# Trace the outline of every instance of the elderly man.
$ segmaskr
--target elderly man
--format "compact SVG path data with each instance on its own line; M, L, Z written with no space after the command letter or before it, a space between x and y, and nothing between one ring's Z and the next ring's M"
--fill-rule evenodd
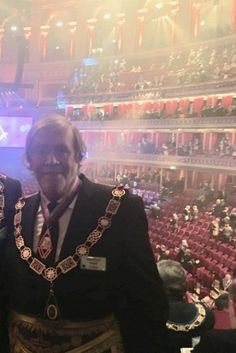
M192 347L192 341L194 338L199 336L204 332L212 328L214 323L214 318L212 313L201 302L191 303L187 303L185 298L186 290L186 274L180 263L172 260L163 260L157 263L158 269L161 277L168 297L170 310L167 325L169 334L168 347L165 352L172 353L179 353L181 348L186 347L184 348Z
M168 314L168 306L148 239L147 224L142 200L121 188L113 188L93 183L79 172L81 160L85 152L85 148L79 132L69 121L62 117L55 116L37 122L29 132L26 143L26 156L30 169L34 172L40 187L40 192L18 202L16 206L14 233L7 246L7 256L5 260L9 305L9 331L11 352L90 353L97 352L110 353L160 353L164 344L165 325Z

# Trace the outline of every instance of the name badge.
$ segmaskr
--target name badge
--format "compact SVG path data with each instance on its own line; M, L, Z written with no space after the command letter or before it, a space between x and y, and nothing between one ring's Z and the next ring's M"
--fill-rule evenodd
M90 270L99 271L106 271L106 258L104 257L95 257L87 256L89 257L83 256L82 256L80 264L80 269Z

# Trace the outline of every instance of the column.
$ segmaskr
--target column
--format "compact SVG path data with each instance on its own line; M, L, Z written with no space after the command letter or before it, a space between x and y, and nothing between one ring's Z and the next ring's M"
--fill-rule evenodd
M192 171L192 187L196 188L195 187L196 179L196 172L194 171Z
M207 150L206 149L206 134L204 131L203 135L202 148L203 151Z
M3 40L5 29L4 28L0 28L0 61L2 57L2 50Z
M163 184L163 168L161 168L160 171L160 190L162 188Z
M176 149L176 156L178 154L179 142L179 134L177 131L175 134Z
M23 29L24 33L24 37L27 42L28 46L28 49L30 45L29 45L31 34L31 32L32 28L30 27L24 27ZM27 56L26 60L29 61L29 55L30 55L29 51L27 52Z
M148 11L148 9L144 8L139 10L138 10L137 14L138 24L138 48L142 48L143 41L144 29L144 25L146 14Z
M212 152L212 137L213 137L211 132L209 135L209 152Z
M70 22L69 23L69 32L70 36L69 41L69 47L70 59L74 59L75 57L75 38L77 27L77 23L76 21L72 21Z
M93 45L94 33L95 25L97 21L97 19L93 18L91 18L87 20L88 39L88 55L90 56L92 53Z
M187 170L185 170L184 185L184 192L187 188L188 186L188 181L189 175Z
M49 32L50 26L48 25L42 25L44 26L40 26L40 55L41 61L45 61L47 57L48 48L47 45L48 45L47 41L47 37Z
M232 135L231 142L233 147L236 143L236 132L233 132Z
M121 53L123 48L123 44L124 30L125 19L125 15L124 13L120 13L117 15L118 21L118 29L117 37L118 35L117 42L117 47L118 53Z
M176 44L177 34L177 24L176 17L177 19L177 14L179 11L179 7L178 3L173 2L172 8L171 11L171 44L174 45Z
M41 28L40 30L41 22L41 18L45 18L43 16L41 7L39 3L32 2L32 7L31 14L32 12L31 18L29 22L31 27L31 33L29 45L29 49L30 63L38 64L40 62L41 56L41 34L40 36Z
M234 32L236 29L236 0L232 0L232 13L231 24L231 28Z
M201 5L200 1L196 0L192 0L192 5L191 9L192 13L192 30L194 38L197 38L199 33L200 25L200 9Z

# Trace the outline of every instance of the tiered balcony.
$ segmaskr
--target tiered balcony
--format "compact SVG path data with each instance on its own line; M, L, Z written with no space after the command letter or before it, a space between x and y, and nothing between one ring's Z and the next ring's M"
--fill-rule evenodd
M231 129L236 128L236 116L223 116L221 117L188 118L182 119L171 118L169 119L142 119L124 120L126 119L118 120L110 120L80 121L75 121L74 123L78 128L80 130L99 130L97 131L105 130L110 131L133 130L140 131L168 129L174 130L175 129L181 131L185 130L198 129L202 130L205 129L210 129L211 131L217 129Z
M114 164L129 165L141 166L145 165L148 166L152 166L162 168L168 168L173 170L182 168L186 169L190 168L191 169L205 170L209 171L209 167L213 171L223 172L227 172L231 174L236 174L236 159L231 158L219 157L197 156L180 156L166 155L168 156L149 154L123 153L98 152L100 153L93 152L89 154L88 162L100 162L109 163L109 161Z

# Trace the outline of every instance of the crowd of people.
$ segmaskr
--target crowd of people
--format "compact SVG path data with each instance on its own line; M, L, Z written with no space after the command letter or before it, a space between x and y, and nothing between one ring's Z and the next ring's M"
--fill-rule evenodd
M81 108L74 109L72 116L70 118L75 121L105 121L123 119L145 119L149 120L170 119L180 119L212 117L228 117L235 116L236 112L236 102L234 97L232 100L232 104L230 104L225 107L222 106L222 98L218 98L214 103L207 102L207 99L201 97L202 101L202 106L196 109L194 106L194 99L190 98L185 98L185 104L188 104L183 108L181 105L181 100L172 100L168 102L164 100L161 100L160 108L150 105L150 109L146 109L145 111L133 109L134 110L128 109L125 111L120 112L116 104L109 112L105 112L101 106L98 110L95 108L93 112L87 112ZM174 109L169 110L168 105L169 103L174 105ZM139 98L142 99L140 96L135 102L136 103Z
M216 353L221 352L234 352L236 345L236 316L234 308L235 304L236 282L236 268L228 270L222 278L218 273L212 273L211 281L208 286L199 279L197 273L199 268L203 266L199 258L193 255L191 246L188 244L191 242L191 231L187 238L182 239L179 245L173 250L162 244L157 245L155 252L159 271L166 290L170 308L169 318L167 324L168 330L170 330L172 339L170 345L170 352L174 353L180 352L180 347L194 347L192 352L212 352ZM217 217L222 227L222 235L219 239L225 244L225 240L223 230L226 225L232 228L234 236L236 235L235 221L236 215L235 207L227 205L224 198L206 204L201 213L205 213L213 219L209 226L209 230L215 240L212 225ZM185 206L182 212L177 209L168 219L164 217L164 223L169 221L173 240L174 243L174 234L177 234L184 227L190 228L189 224L198 225L200 213L196 205L193 203ZM197 325L192 325L202 307L204 308L202 312L201 320L197 320ZM231 241L231 245L235 248L235 244L232 236ZM217 334L217 343L213 342ZM155 228L152 227L152 231L155 235ZM150 219L153 217L149 214Z
M227 243L231 243L235 244L236 242L236 208L234 208L230 209L229 207L225 205L225 203L224 199L217 199L212 211L212 214L214 217L211 223L210 228L211 233L213 237L221 239L223 242Z
M206 45L201 45L197 48L173 52L164 57L153 59L136 59L133 62L125 58L112 61L103 65L102 63L94 67L90 68L83 67L75 68L67 84L63 89L64 96L67 96L71 103L76 96L77 102L80 95L86 95L103 92L108 92L141 91L153 89L160 89L164 87L178 86L201 83L209 81L220 82L236 78L236 48L234 44L211 48Z
M162 155L166 156L170 155L185 156L202 156L225 157L233 159L236 157L236 145L233 141L234 137L229 137L228 134L220 133L214 133L215 142L210 146L203 148L203 133L192 133L190 137L188 133L182 133L183 139L186 142L178 142L178 147L176 140L178 136L171 134L166 135L166 133L158 132L154 135L144 134L141 137L139 132L133 134L132 138L124 136L124 133L117 132L116 134L112 133L111 141L104 142L103 134L101 133L93 134L93 140L89 140L87 144L89 153L92 152L112 152L116 153L118 151L124 153L149 154L152 155Z

